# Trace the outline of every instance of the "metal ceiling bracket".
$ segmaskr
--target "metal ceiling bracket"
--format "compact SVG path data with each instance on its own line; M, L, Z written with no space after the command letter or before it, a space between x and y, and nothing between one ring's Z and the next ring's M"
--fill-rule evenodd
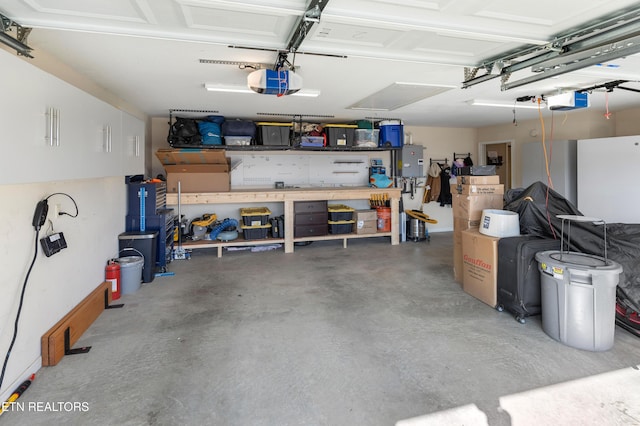
M296 52L308 34L313 25L320 22L321 14L329 0L311 0L306 11L304 13L302 17L300 17L296 26L291 35L287 44L287 51L292 52Z
M477 68L492 66L489 70L496 64L503 62L512 64L501 69L500 74L502 78L502 90L506 90L576 70L599 63L620 58L640 51L637 46L640 41L640 11L636 5L587 23L583 26L555 36L554 40L543 46L527 47L518 51L507 52L503 56L491 58ZM512 73L529 67L534 72L539 74L510 83L506 83ZM462 85L464 89L495 77L489 74L468 79L465 69L465 80Z
M30 53L33 49L26 44L26 41L32 29L27 27L23 27L4 15L0 14L0 43L7 45L16 51L18 55L33 58L33 57ZM16 36L15 38L8 34L13 30L14 26L16 30Z

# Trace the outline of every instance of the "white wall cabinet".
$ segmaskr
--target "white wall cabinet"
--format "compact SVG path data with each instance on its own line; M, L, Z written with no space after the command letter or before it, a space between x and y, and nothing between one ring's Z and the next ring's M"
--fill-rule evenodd
M125 112L122 112L122 171L124 175L145 174L145 123L137 118Z
M138 124L118 109L49 74L5 51L0 50L0 67L3 75L0 81L0 91L3 95L3 100L0 104L0 141L5 160L0 175L0 184L13 184L117 176L132 171L139 174L144 168L144 124L140 134ZM138 144L136 151L124 138L123 122L129 129L136 128ZM132 161L123 161L131 153L141 153Z
M638 187L638 173L637 166L640 162L640 136L618 137L578 140L578 171L577 175L578 193L578 208L584 215L602 219L609 223L628 223L635 224L640 223L640 191Z

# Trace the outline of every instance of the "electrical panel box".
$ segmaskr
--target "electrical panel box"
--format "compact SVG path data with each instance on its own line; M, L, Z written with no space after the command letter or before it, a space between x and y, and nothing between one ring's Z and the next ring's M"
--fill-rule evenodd
M424 146L410 144L412 145L404 145L401 150L401 154L398 166L398 171L402 177L424 177L425 175L423 167L424 159Z

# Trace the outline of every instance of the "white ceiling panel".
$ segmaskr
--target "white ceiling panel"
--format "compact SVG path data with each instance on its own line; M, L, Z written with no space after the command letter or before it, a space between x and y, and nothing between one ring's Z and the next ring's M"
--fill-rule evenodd
M321 91L319 98L300 98L245 94L215 94L204 90L204 82L219 85L243 85L250 70L233 65L200 64L199 58L246 63L276 63L278 49L285 49L310 0L1 0L0 12L24 26L34 28L26 42L33 47L36 58L40 49L90 78L128 103L153 116L166 114L170 108L214 109L231 116L253 117L257 112L330 114L341 120L362 118L363 111L349 109L350 105L366 99L377 99L378 92L399 82L410 82L417 85L403 95L413 103L395 102L393 111L409 125L478 126L510 121L509 112L472 107L466 103L470 98L511 102L521 96L545 94L562 88L602 84L610 79L640 80L640 61L637 55L615 61L617 67L592 67L507 91L500 90L500 78L494 79L461 90L465 66L477 66L486 60L529 47L543 46L553 41L553 36L583 26L611 13L632 6L640 9L640 2L625 0L545 0L535 1L489 0L327 0L319 22L310 27L295 56L289 55L303 79L303 88ZM608 94L609 105L618 108L640 105L640 93L615 89ZM419 85L457 86L447 92L417 96ZM604 96L600 92L593 97L592 108L603 108ZM532 75L526 68L510 77L510 81ZM301 53L319 53L346 57L319 56ZM522 111L519 118L524 119L529 112ZM245 49L228 48L229 44Z
M37 13L72 17L93 18L108 20L139 22L155 22L147 0L113 0L106 2L95 2L83 0L25 0L24 3L30 6Z
M261 13L236 10L227 10L211 7L204 7L186 4L181 7L187 27L195 29L234 34L244 34L243 38L254 36L260 39L266 37L271 41L284 42L289 34L290 28L294 24L298 17L297 15L280 15L273 13Z

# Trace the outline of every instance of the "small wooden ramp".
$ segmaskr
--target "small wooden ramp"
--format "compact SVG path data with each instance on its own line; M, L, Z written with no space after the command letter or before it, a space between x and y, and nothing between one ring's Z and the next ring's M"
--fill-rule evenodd
M65 355L89 352L90 347L85 347L74 349L71 348L81 336L105 309L122 307L124 305L110 305L112 300L111 283L105 281L101 284L64 317L42 336L41 342L42 346L42 366L55 366Z

